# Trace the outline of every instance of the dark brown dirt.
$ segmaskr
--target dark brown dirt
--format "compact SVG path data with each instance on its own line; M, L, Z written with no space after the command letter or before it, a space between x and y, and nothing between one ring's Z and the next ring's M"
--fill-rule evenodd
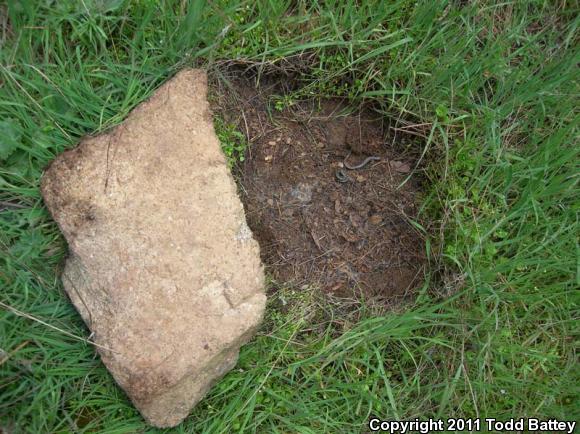
M425 259L423 239L409 221L416 216L416 202L419 189L414 177L398 189L413 167L413 161L396 153L379 115L368 112L348 113L342 103L336 100L297 103L281 111L274 109L271 96L283 94L283 86L272 80L263 80L258 91L253 80L229 77L228 88L222 82L216 92L219 96L213 111L247 135L250 145L245 160L238 169L237 178L249 225L260 244L262 258L274 280L295 285L312 284L340 296L362 295L368 297L387 299L410 294L422 281ZM358 170L344 170L351 180L344 183L337 182L336 173L347 157L351 165L361 162L368 156L379 156L382 160L373 162Z

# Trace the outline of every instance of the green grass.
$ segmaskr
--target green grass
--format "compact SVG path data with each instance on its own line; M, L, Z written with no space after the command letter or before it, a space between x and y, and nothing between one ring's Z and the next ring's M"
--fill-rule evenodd
M86 329L63 292L58 276L67 247L44 207L38 190L41 171L57 154L74 145L81 136L113 126L179 68L198 64L213 68L219 60L232 59L296 71L303 87L295 98L341 95L354 103L370 103L397 127L421 123L412 130L425 137L419 168L428 181L419 224L425 229L431 270L417 300L411 306L376 317L370 308L361 306L348 312L310 291L295 293L286 288L270 299L266 324L259 336L242 350L238 367L228 374L175 432L361 432L370 414L392 419L422 417L529 417L577 419L579 374L576 354L580 274L578 165L578 26L580 18L577 1L375 1L333 0L324 2L268 0L162 1L68 1L8 2L10 28L0 31L0 289L0 426L18 432L132 432L148 429L96 357Z

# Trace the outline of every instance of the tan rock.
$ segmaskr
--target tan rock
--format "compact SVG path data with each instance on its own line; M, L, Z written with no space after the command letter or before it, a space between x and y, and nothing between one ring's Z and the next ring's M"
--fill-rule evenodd
M243 208L213 128L207 98L206 74L198 70L184 70L164 85L147 101L137 107L124 123L107 133L84 139L77 147L58 156L42 177L42 192L45 202L68 242L69 254L62 277L65 289L90 329L104 363L146 419L155 426L166 427L178 424L216 381L235 365L240 346L251 338L262 318L265 303L263 270L259 258L259 248L246 224Z

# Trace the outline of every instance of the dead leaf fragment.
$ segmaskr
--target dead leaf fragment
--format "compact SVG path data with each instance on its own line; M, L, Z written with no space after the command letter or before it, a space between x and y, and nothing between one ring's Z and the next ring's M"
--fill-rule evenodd
M406 173L410 172L411 168L410 168L409 164L402 161L390 161L389 164L391 168L392 169L397 172L402 173Z

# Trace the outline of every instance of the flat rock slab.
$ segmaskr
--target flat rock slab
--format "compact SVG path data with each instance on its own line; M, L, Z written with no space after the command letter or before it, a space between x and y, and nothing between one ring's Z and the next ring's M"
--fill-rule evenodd
M214 382L235 366L240 346L251 338L262 319L265 304L263 267L260 262L259 247L246 223L244 212L214 130L207 100L207 79L204 71L187 69L181 72L157 90L151 98L134 109L126 121L107 133L84 139L77 147L58 156L44 174L41 188L46 205L65 236L70 250L62 277L65 290L89 327L104 363L149 423L159 427L173 426L181 422Z

